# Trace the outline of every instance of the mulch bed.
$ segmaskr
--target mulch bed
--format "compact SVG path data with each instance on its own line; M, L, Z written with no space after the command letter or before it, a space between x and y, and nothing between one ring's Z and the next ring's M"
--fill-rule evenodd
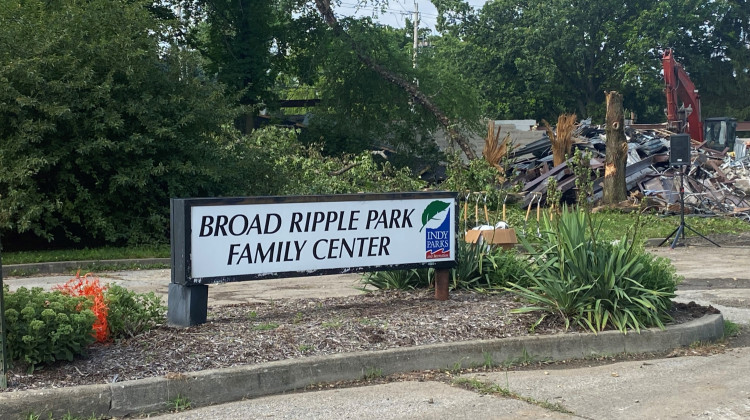
M195 371L261 363L270 361L357 351L368 351L449 342L564 333L564 323L551 317L534 327L539 314L515 314L510 311L523 305L514 296L507 294L490 295L467 292L452 292L450 301L436 301L432 291L378 291L361 295L337 298L281 300L262 303L209 307L208 323L188 328L160 327L131 339L91 346L87 357L40 367L30 375L22 365L11 369L8 376L9 391L65 387L78 385L108 383L152 377L175 375ZM672 314L675 323L682 323L718 310L698 305L675 303Z

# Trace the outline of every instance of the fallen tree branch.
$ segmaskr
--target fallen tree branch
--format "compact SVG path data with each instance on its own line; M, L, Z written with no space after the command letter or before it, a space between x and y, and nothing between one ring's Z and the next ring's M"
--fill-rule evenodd
M337 176L342 174L357 166L361 165L361 162L355 162L349 164L342 168L338 170L334 171L328 173L329 176Z
M358 44L343 30L333 13L329 0L315 0L316 7L326 23L334 32L338 36L347 38L359 60L377 73L385 80L399 87L405 91L418 103L426 108L436 117L439 122L447 131L451 140L459 146L468 159L472 160L477 159L477 155L470 146L469 142L456 128L456 124L427 96L419 90L417 86L395 73L376 62L360 48Z

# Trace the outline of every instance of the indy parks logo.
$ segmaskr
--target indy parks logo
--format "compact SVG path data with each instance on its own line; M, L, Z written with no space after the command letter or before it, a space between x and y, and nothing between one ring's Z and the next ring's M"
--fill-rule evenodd
M425 259L437 259L450 258L451 249L450 230L450 203L437 200L430 203L425 209L422 214L422 227L420 231L426 227L425 244ZM432 226L439 225L433 228L428 226Z

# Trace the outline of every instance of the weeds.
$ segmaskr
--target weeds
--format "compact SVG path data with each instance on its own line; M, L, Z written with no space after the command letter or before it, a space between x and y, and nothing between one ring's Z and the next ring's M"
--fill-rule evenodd
M547 401L542 401L529 397L523 396L512 391L507 387L502 387L496 384L489 382L482 382L473 378L457 378L453 384L484 394L493 395L519 400L553 411L572 415L574 413L558 403L551 403Z
M506 368L513 366L517 366L519 365L523 366L528 365L532 363L536 360L534 356L530 355L525 347L522 351L520 356L516 358L506 360L502 365Z
M191 409L191 403L188 398L178 394L175 398L169 401L168 404L170 411L175 412L179 412Z
M267 322L263 323L253 326L253 329L257 331L264 331L273 330L279 327L279 323Z
M343 324L342 320L338 319L324 322L320 325L324 328L331 328L336 329L340 328Z
M372 380L378 378L380 378L384 376L382 370L383 369L378 368L368 367L364 375L364 379L367 380Z
M483 366L488 369L494 367L495 365L492 354L488 352L483 352L483 357L484 361Z
M724 319L723 339L731 338L732 337L736 337L740 332L740 326L732 321Z

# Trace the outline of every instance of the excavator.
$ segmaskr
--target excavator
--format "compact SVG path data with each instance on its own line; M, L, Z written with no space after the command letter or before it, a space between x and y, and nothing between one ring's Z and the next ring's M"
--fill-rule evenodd
M692 139L702 143L704 147L719 151L734 150L737 125L737 119L728 117L717 117L701 120L701 113L700 96L698 91L681 64L675 60L672 49L666 49L662 57L663 71L666 85L665 90L667 102L667 128L671 131L678 133L688 133ZM678 100L683 103L678 108Z

